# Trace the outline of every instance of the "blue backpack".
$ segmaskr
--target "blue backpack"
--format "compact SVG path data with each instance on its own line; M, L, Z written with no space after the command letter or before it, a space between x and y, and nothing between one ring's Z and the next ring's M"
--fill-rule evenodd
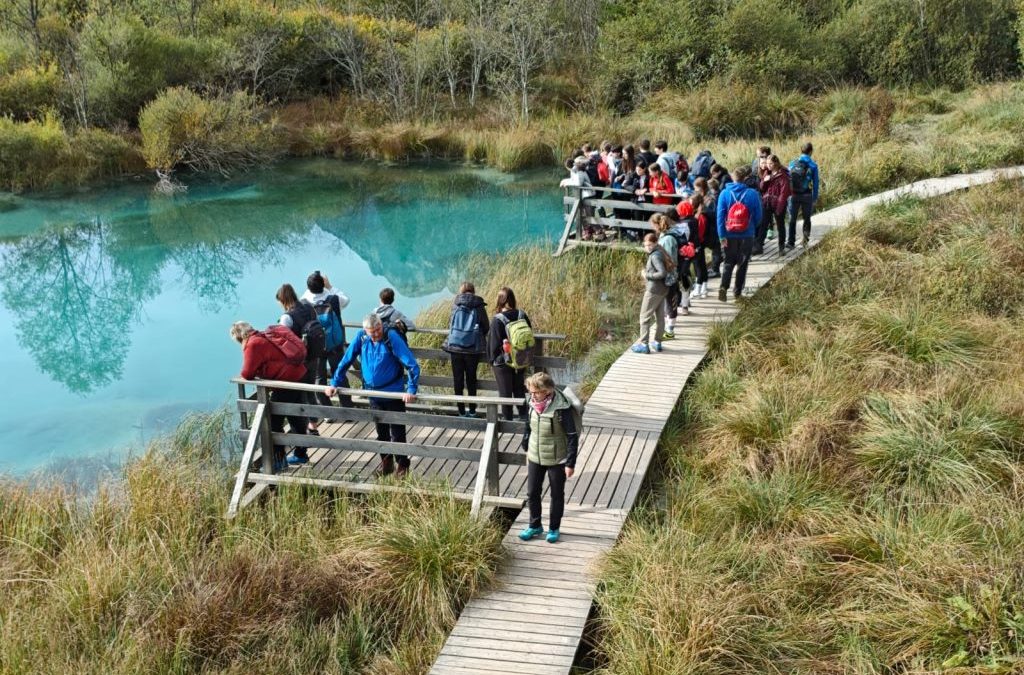
M700 152L695 159L691 169L691 175L696 178L697 177L709 178L711 173L711 167L715 162L714 158L709 150L705 149Z
M447 342L448 346L462 351L482 351L482 335L475 309L462 304L455 306L452 311Z
M334 306L336 299L330 295L326 300L313 306L317 317L324 330L326 350L331 351L342 348L345 342L345 331L340 318L340 313Z

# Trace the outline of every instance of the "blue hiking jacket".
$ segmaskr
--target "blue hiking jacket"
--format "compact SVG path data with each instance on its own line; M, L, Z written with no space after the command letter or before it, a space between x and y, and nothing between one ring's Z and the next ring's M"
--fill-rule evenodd
M339 387L348 370L359 357L364 388L368 390L417 393L420 368L414 356L405 341L396 330L388 330L388 339L391 346L390 351L384 339L379 342L373 342L363 329L359 329L348 347L331 380L332 387ZM403 365L407 373L407 384L402 376Z
M791 162L789 166L791 172L797 161L803 160L810 168L810 173L812 184L812 201L817 201L819 193L819 167L809 155L803 154L797 159Z
M760 194L755 190L737 182L731 182L722 189L718 199L716 212L717 218L717 227L719 238L737 239L742 238L754 238L757 226L762 220L762 207ZM736 201L741 201L748 209L750 216L747 229L742 233L727 232L726 225L729 210Z

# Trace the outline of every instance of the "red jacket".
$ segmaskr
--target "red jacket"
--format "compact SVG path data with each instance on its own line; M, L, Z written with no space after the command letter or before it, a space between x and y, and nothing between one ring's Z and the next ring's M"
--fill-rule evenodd
M663 172L655 176L651 176L648 187L649 191L656 191L663 193L661 196L653 198L652 203L662 205L670 205L675 202L672 198L664 196L665 193L670 194L675 194L675 189L672 180Z
M256 378L294 382L301 382L306 374L306 367L302 364L292 364L287 362L279 348L272 343L260 332L255 332L248 337L243 348L243 363L240 377L249 380Z
M781 214L785 213L788 200L792 194L789 173L784 167L780 172L774 175L769 175L764 178L761 185L762 201L766 211Z

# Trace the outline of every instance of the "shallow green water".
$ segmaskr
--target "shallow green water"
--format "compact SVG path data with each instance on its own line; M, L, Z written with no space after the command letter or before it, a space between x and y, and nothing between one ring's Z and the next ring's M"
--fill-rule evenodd
M0 370L3 374L3 404L0 408L0 471L18 474L55 464L118 458L153 435L171 429L186 411L209 409L228 401L233 391L227 380L239 371L241 350L226 334L232 320L245 319L258 326L275 322L280 311L273 294L284 281L303 291L307 274L318 268L353 299L343 318L354 322L376 306L378 289L389 285L397 290L396 306L411 315L440 298L449 296L460 280L459 259L469 251L501 251L525 243L550 241L561 228L560 196L551 173L514 176L465 167L412 166L399 168L319 160L296 162L227 182L191 185L187 193L170 198L154 195L149 184L134 184L59 196L33 197L0 196Z

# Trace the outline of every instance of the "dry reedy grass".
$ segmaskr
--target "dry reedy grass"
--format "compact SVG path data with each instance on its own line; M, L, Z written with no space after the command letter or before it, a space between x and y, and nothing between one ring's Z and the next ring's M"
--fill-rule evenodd
M604 563L599 594L601 673L1013 673L1024 666L1024 392L1019 385L1024 371L1024 248L1019 211L1024 185L1014 181L932 201L907 200L876 210L787 268L728 324L715 329L712 359L682 401L669 436L663 438L664 468L649 507L635 514L620 544Z
M13 484L0 486L0 672L9 673L263 672L418 673L429 667L462 602L488 581L500 555L500 531L469 517L467 506L444 496L376 496L363 500L316 491L281 490L262 508L250 508L230 523L223 518L229 486L228 468L217 459L215 427L225 428L221 422L184 425L178 441L166 441L127 466L118 494L104 489L87 501L58 488L33 489Z

